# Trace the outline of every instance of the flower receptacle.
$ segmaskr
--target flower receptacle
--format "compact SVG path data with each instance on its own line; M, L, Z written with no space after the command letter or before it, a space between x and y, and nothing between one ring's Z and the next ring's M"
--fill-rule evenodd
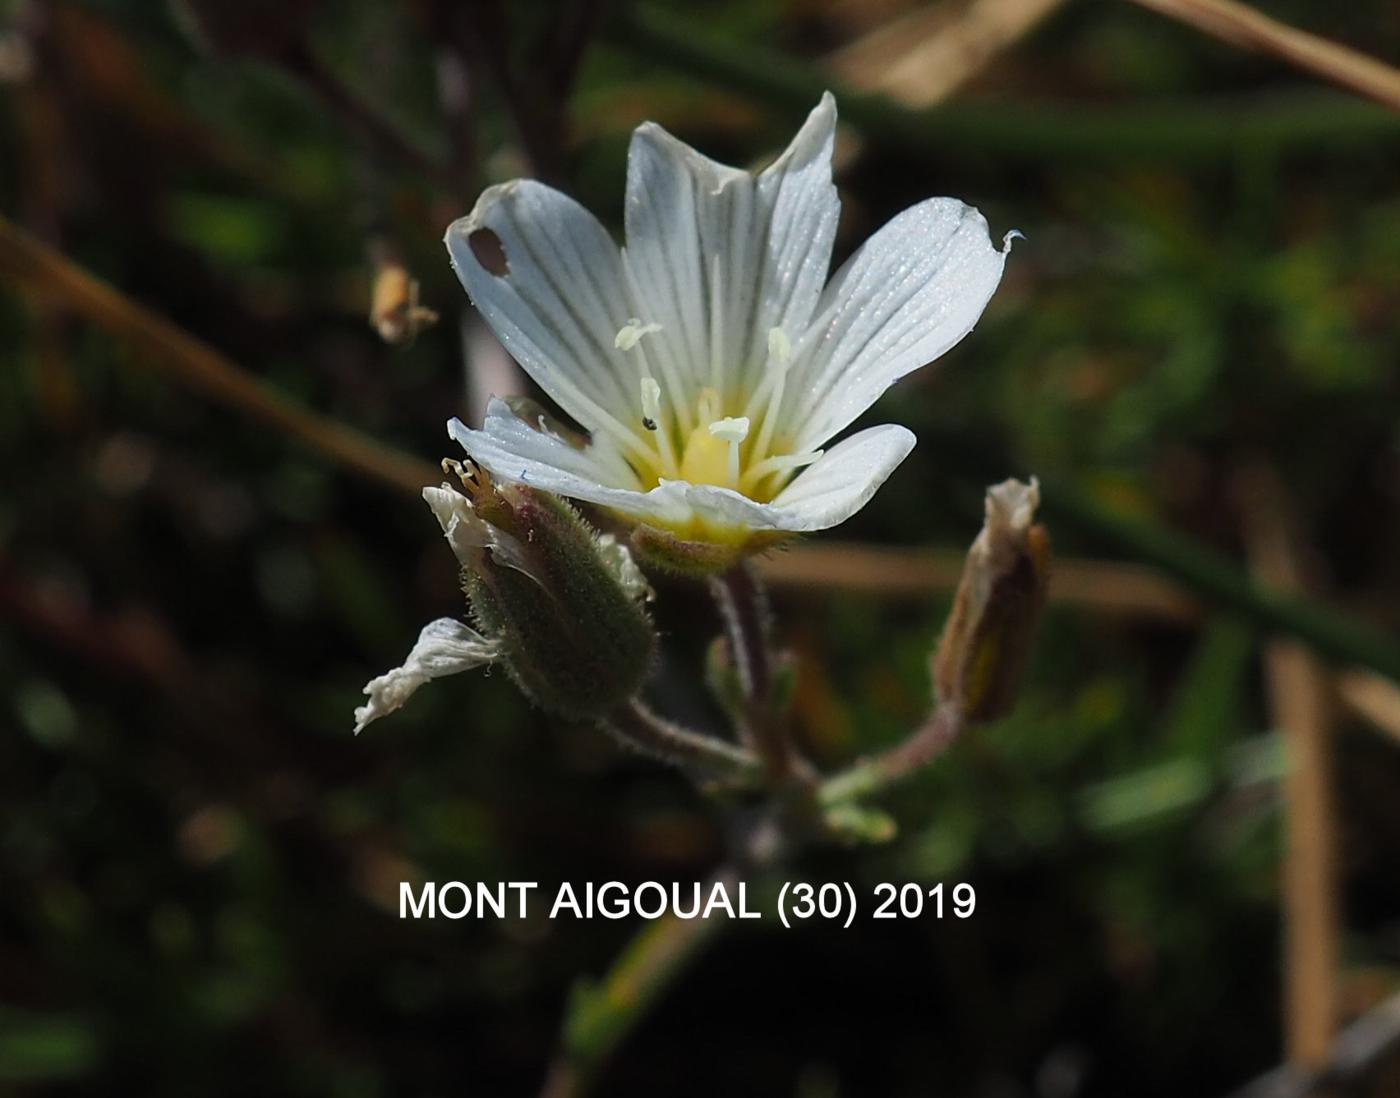
M723 573L748 558L792 539L796 535L783 531L741 531L737 540L709 539L703 537L689 538L659 527L644 524L633 528L630 539L631 551L645 564L670 573L694 577L707 577Z

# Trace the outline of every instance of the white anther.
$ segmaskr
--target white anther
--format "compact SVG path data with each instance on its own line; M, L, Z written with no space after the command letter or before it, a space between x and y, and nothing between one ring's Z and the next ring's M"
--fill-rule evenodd
M781 367L786 367L791 357L791 342L781 327L772 327L768 333L768 353L770 362Z
M648 376L640 379L641 401L644 416L654 420L659 416L661 391L659 383L653 378Z
M643 336L662 331L662 326L657 323L642 323L640 318L630 318L625 325L617 332L614 343L616 348L625 351L630 351L637 345Z
M746 417L727 417L708 424L708 430L711 435L724 441L736 444L741 442L747 437L750 427L750 420Z

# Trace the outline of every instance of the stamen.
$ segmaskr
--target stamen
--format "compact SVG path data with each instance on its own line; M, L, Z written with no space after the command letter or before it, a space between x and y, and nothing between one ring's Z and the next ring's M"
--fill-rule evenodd
M566 376L556 375L552 379L560 390L557 396L559 402L571 408L581 425L594 434L604 433L610 436L622 450L629 452L657 473L664 472L657 465L657 455L632 428L625 426L592 399L575 384L569 383Z
M662 326L658 323L649 323L643 324L640 318L633 317L629 319L625 325L616 333L614 344L616 348L625 351L629 351L636 347L643 336L662 331Z
M477 500L490 491L491 481L485 469L469 456L466 463L450 458L444 458L440 464L444 473L450 476L456 476L462 485L469 500Z
M737 487L739 479L739 446L748 435L751 421L745 417L727 417L708 424L708 431L714 437L729 443L728 468L728 482L730 487Z
M659 417L661 389L659 384L653 377L645 348L637 347L643 336L662 331L662 326L658 322L644 323L639 318L633 317L615 335L615 347L627 353L637 348L640 360L643 426L658 439L658 452L662 465L656 468L654 462L648 459L659 475L675 475L676 469L675 458L669 430L659 430Z
M774 327L769 330L768 337L768 352L770 359L785 367L791 356L791 344L786 334L781 327Z
M678 475L678 465L669 425L663 426L661 411L661 387L655 379L648 375L640 379L643 425L656 439L662 464L661 475L674 477Z
M690 383L682 381L672 348L664 338L638 345L642 374L658 376L675 420L680 439L688 438L696 425L692 419L693 409L689 399ZM645 298L630 264L624 263L623 267L628 289L634 301ZM678 336L685 337L687 327L683 317L677 317L680 328ZM658 370L652 371L651 364L654 357Z
M706 386L699 394L698 404L699 418L701 422L713 421L719 417L719 393L714 389Z
M791 357L791 345L784 331L778 327L769 330L768 343L768 356L765 362L765 371L761 380L750 395L744 410L744 415L754 417L769 399L774 388L786 375Z
M807 452L772 456L756 463L745 470L741 484L745 492L754 490L765 480L778 472L786 472L812 464L822 456L824 451L816 450Z
M745 417L726 417L708 424L709 433L713 436L734 444L741 442L747 437L750 426L750 420Z
M775 430L785 391L785 381L791 358L791 342L781 327L774 327L769 330L768 339L769 352L765 385L772 383L765 406L758 436L750 454L751 459L760 459L766 454Z
M650 375L642 378L640 384L644 426L650 431L655 432L657 428L657 422L660 412L660 400L661 390L659 384Z
M722 378L722 346L723 322L720 285L720 260L719 253L712 255L710 285L710 354L711 382L715 389L720 389Z

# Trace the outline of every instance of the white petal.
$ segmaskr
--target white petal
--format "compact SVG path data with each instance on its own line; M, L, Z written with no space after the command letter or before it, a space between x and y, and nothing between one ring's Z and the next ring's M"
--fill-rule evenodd
M473 509L469 500L445 481L439 488L425 487L421 494L442 527L444 535L460 563L469 569L476 564L474 550L489 549L497 562L538 579L532 572L522 544L515 538L480 518Z
M598 536L596 543L599 555L604 564L627 594L638 601L649 601L655 597L651 586L635 561L629 548L612 533L606 533Z
M863 507L914 446L915 436L903 426L887 425L861 431L827 451L821 458L801 472L771 503L759 503L728 487L664 480L650 491L614 487L596 466L589 451L578 451L552 437L533 430L501 401L493 399L482 431L469 429L456 418L448 423L449 434L495 476L604 506L663 525L681 525L697 517L715 526L805 532L837 525Z
M672 482L644 492L635 474L620 462L607 462L607 453L599 451L597 442L580 451L554 437L537 431L516 416L502 400L491 401L482 430L471 430L455 418L448 423L448 433L476 460L492 474L504 480L526 484L561 495L607 506L640 517L651 517L663 522L681 521L687 516L683 487Z
M615 345L619 329L636 311L626 291L618 247L595 217L567 195L534 181L518 180L485 190L470 214L450 225L444 238L455 270L476 306L507 350L562 408L591 431L611 417L632 420L623 410L635 407L637 369ZM507 269L493 274L471 246L473 233L489 231L498 239ZM488 236L477 241L485 252L492 244Z
M861 431L832 448L799 475L768 504L755 502L728 488L706 485L687 485L686 500L699 516L715 524L808 533L838 525L862 508L914 447L915 435L900 425L883 425Z
M453 674L479 666L496 658L498 651L495 643L455 619L442 618L425 626L403 665L370 681L363 690L370 701L355 710L356 735L369 723L401 707L418 688L431 679Z
M705 158L652 122L637 128L630 146L625 210L626 244L624 259L641 314L663 326L654 337L660 373L683 391L671 396L689 407L699 386L742 384L764 365L770 328L801 332L811 317L828 270L840 205L830 168L836 113L834 99L827 93L780 158L757 177Z
M791 516L785 529L810 531L828 528L844 521L863 507L915 446L915 435L901 425L882 425L861 431L837 444L801 473L774 499L773 504Z
M803 336L789 380L790 401L784 418L801 425L797 445L803 449L815 448L850 423L900 377L939 357L972 330L1001 278L1006 253L993 247L983 215L955 199L941 198L925 201L897 215L865 243L838 272L823 293L813 325Z

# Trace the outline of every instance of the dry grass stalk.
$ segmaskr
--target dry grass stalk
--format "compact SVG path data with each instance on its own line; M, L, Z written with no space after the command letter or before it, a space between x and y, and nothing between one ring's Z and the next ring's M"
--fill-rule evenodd
M1268 53L1304 70L1372 99L1394 110L1400 111L1400 70L1358 51L1282 23L1233 0L1132 0L1141 6L1186 23L1236 46Z
M423 485L437 483L441 474L433 466L386 446L352 428L305 409L163 317L153 313L0 217L0 273L28 292L83 317L136 350L135 362L159 369L186 386L276 428L353 469L417 495Z
M819 544L807 544L761 559L759 565L767 581L780 588L853 592L894 598L926 595L935 591L951 591L958 583L964 561L961 553L951 551L893 548L825 540ZM1200 620L1201 605L1179 586L1149 568L1114 562L1056 559L1050 597L1053 601L1106 613L1153 618L1190 624Z
M886 94L910 107L921 108L939 103L982 69L992 58L1020 39L1064 0L972 0L968 4L942 3L924 6L889 21L837 51L828 60L832 70L853 87Z
M1327 1060L1335 1033L1338 960L1338 887L1336 863L1334 786L1329 746L1332 700L1327 669L1309 649L1293 640L1271 640L1265 652L1266 679L1273 720L1283 735L1290 762L1284 784L1285 834L1283 889L1285 956L1285 1036L1289 1063L1298 1068L1316 1067ZM1270 469L1253 466L1241 479L1247 548L1256 573L1266 582L1282 590L1300 590L1305 584L1304 555L1293 532L1286 489Z
M1360 669L1351 669L1339 673L1336 679L1336 688L1341 701L1352 711L1400 743L1400 687L1385 677Z

